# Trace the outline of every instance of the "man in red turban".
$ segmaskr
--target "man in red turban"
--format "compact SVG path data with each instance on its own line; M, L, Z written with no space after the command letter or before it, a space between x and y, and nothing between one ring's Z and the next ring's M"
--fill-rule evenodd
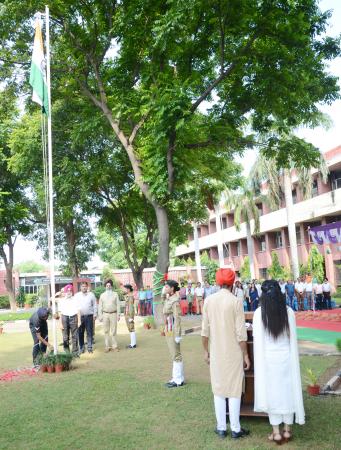
M235 439L248 435L249 431L241 428L239 420L244 371L250 369L250 362L247 350L247 336L242 302L236 297L231 292L235 277L234 270L227 268L217 270L216 281L221 289L207 298L204 304L201 335L204 349L204 357L210 368L211 383L214 396L214 401L217 424L215 432L219 437L223 438L227 437L226 414L226 397L229 402L229 410L231 437Z

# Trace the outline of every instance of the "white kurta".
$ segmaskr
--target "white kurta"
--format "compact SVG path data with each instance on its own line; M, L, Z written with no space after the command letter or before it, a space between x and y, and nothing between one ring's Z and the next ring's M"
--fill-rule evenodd
M241 398L242 390L244 376L243 361L243 355L239 342L247 340L247 336L245 324L245 319L242 300L237 299L228 289L222 289L216 293L209 296L204 303L201 335L209 338L210 354L210 371L212 390L214 395L227 398Z
M303 425L305 421L300 371L298 348L296 330L295 315L291 308L287 308L290 333L290 338L285 334L281 335L275 340L265 331L261 315L261 306L254 312L253 321L254 357L255 389L254 410L257 412L265 412L269 414L278 414L283 415L295 413L295 422Z

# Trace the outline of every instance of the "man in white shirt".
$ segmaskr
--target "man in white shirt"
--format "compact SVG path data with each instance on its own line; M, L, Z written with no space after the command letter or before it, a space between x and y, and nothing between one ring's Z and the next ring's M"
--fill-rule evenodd
M312 278L309 272L306 277L305 286L305 297L307 300L307 308L311 310L313 310L313 287Z
M202 314L203 304L203 300L204 290L202 286L201 288L201 283L199 282L198 281L197 286L195 289L196 307L196 313L197 315Z
M299 311L303 311L304 309L304 300L305 288L305 284L302 279L303 278L297 278L297 282L295 284L295 288L298 305L298 309Z
M77 301L73 295L73 286L70 284L64 287L65 297L61 298L58 303L58 310L61 314L60 327L62 331L63 337L63 346L65 351L69 351L70 335L71 333L72 347L72 353L78 354L78 328L81 323L81 319L79 307Z
M322 285L323 299L323 305L325 309L331 309L331 286L329 282L327 277L326 276Z
M322 283L321 283L316 280L316 281L313 285L313 289L315 297L315 302L316 300L315 306L316 310L322 310L323 308L323 296Z
M81 287L81 291L75 295L75 299L77 300L80 311L81 317L81 324L79 328L79 337L80 353L85 353L84 344L84 335L86 329L87 339L87 348L89 353L93 353L93 340L94 320L97 316L97 304L95 296L89 289L88 282L82 282Z

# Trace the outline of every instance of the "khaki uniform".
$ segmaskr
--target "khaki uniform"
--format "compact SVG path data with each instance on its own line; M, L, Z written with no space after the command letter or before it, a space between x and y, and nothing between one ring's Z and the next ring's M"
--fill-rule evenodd
M100 321L103 320L103 326L105 338L105 348L108 349L110 348L110 335L112 339L112 348L116 349L118 346L116 338L117 330L117 314L119 310L119 298L117 293L111 290L108 290L101 294L99 301L98 310L98 316Z
M237 398L241 398L244 377L243 362L243 353L238 342L247 341L247 336L245 324L245 319L242 301L236 297L228 289L222 289L216 293L209 296L204 303L201 335L209 338L210 350L210 370L212 390L214 395L226 398L232 397Z
M165 325L164 330L166 338L170 353L174 362L182 362L182 355L180 349L180 343L175 343L175 337L181 337L181 316L180 299L177 293L167 298L166 297L163 307L163 312L165 321Z
M132 293L130 294L126 294L125 297L125 311L124 313L127 327L129 332L133 332L135 331L134 320L135 311L134 306L134 297Z

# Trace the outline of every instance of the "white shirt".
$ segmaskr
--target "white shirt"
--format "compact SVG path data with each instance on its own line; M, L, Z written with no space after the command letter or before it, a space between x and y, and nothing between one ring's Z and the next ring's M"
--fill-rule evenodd
M201 287L196 287L195 289L195 293L197 297L203 297L204 291L205 290Z
M71 316L77 315L79 310L79 306L77 301L73 295L72 297L66 298L68 297L62 298L60 299L58 305L58 310L62 315Z
M97 316L97 304L95 296L92 292L88 292L84 293L80 291L74 297L78 304L79 309L81 313L81 315L93 315Z
M286 292L285 288L286 284L287 283L283 283L281 284L280 282L280 287L282 294L285 294Z
M312 282L306 282L305 284L305 288L306 292L312 292L313 288L313 286Z
M235 291L235 296L240 299L244 300L244 290L241 288L236 288Z
M329 292L331 291L330 284L331 283L327 282L325 284L325 281L322 285L322 288L323 292Z
M296 282L295 284L295 288L299 293L303 293L305 288L305 283L300 282Z
M316 294L322 294L323 290L322 292L322 284L320 283L315 283L314 286L314 290Z

